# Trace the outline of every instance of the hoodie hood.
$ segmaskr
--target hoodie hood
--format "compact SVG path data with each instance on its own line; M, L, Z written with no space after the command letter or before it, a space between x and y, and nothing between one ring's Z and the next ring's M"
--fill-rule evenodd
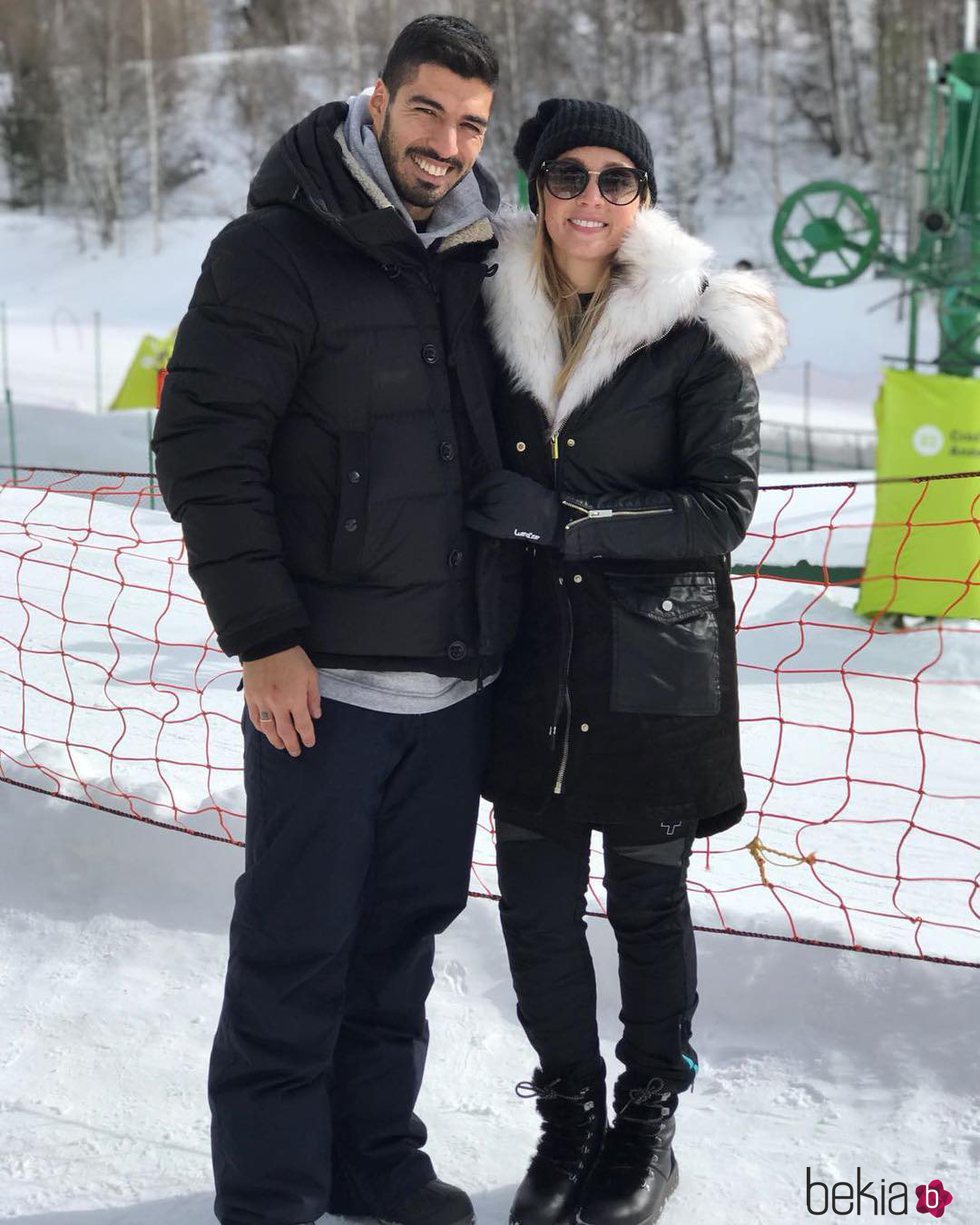
M490 330L495 347L506 362L518 387L536 397L555 428L610 380L622 364L638 350L661 339L679 322L701 320L722 348L760 374L779 360L786 346L786 326L768 282L752 271L712 271L713 249L683 229L660 207L641 211L619 249L614 283L604 312L559 402L554 403L553 390L561 365L561 352L551 306L538 284L533 260L536 218L523 212L496 219L495 228L499 245L492 258L499 265L497 275L485 282Z
M268 151L252 181L248 197L248 211L272 205L287 205L311 212L350 242L382 260L393 257L393 247L423 249L418 235L395 208L349 148L344 133L349 108L347 103L337 102L322 105L291 128ZM496 210L500 197L493 179L480 168L472 173L485 206L480 217L443 241L440 251L467 243L491 243L494 236L486 215Z
M348 100L348 111L342 137L337 135L370 181L370 186L378 189L379 207L393 206L426 248L439 240L451 240L456 246L460 232L467 232L479 222L487 222L499 205L499 191L495 182L478 162L435 206L424 231L416 232L415 224L392 182L374 131L369 109L370 89Z

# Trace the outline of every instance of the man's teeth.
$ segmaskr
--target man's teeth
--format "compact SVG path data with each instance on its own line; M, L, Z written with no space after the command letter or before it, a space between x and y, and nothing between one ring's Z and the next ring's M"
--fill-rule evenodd
M592 229L605 228L605 223L600 221L596 221L581 219L570 219L570 224L580 228L587 228Z
M431 175L441 177L447 173L449 168L447 165L435 163L429 161L423 158L413 155L413 160L422 170Z

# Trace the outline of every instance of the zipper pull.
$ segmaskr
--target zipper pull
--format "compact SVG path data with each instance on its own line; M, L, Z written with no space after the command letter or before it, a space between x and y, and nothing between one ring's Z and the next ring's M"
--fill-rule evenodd
M553 434L551 438L551 457L553 461L557 461L559 457L558 440L558 434Z

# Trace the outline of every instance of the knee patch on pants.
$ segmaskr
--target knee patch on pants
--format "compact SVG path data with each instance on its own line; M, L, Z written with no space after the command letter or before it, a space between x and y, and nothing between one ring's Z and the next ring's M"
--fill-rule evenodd
M686 865L694 840L689 838L677 838L666 842L635 846L605 846L605 854L613 854L644 863L678 868Z

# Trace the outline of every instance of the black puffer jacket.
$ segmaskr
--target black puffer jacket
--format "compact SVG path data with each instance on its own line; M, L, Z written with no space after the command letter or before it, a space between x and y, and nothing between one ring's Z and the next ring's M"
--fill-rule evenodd
M728 554L746 535L757 493L758 400L753 371L774 362L784 343L783 321L764 282L748 273L711 273L705 264L711 252L659 210L641 212L619 252L620 270L604 315L553 416L557 430L544 419L560 357L549 308L532 277L532 221L516 219L499 228L498 275L487 287L492 336L513 377L497 413L507 466L559 490L569 516L562 553L537 547L529 557L526 599L518 640L495 687L494 749L485 795L510 810L554 814L551 796L562 794L561 819L649 828L648 841L662 840L690 821L702 836L737 820L744 791L740 764L733 599Z
M472 677L496 664L502 649L500 552L463 528L463 491L476 476L501 465L490 405L494 365L485 335L481 291L494 238L488 221L479 221L428 252L339 141L347 105L324 105L290 131L270 152L252 185L248 211L214 240L176 342L153 442L165 505L183 526L191 574L200 588L224 651L252 657L299 642L317 665L419 670ZM489 210L499 202L493 182L476 169Z

